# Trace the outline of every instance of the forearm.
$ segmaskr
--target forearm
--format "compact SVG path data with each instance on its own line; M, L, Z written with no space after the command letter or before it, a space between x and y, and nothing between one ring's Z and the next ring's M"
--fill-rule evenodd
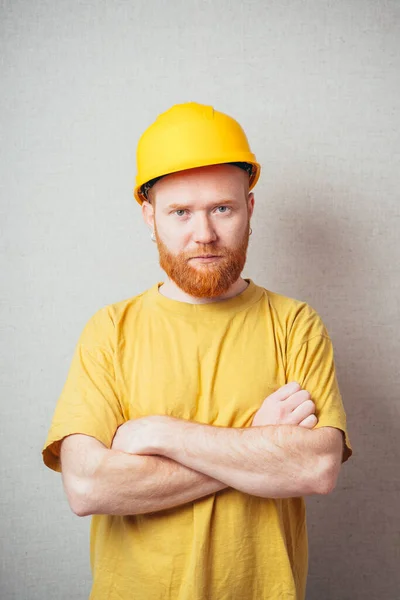
M334 485L340 468L341 434L336 430L327 431L315 430L310 431L296 426L268 426L239 429L233 428L214 427L177 419L173 419L156 449L157 454L161 454L218 480L238 490L254 495L266 497L290 497L329 492Z
M228 486L208 476L176 462L168 457L154 456L139 456L111 450L106 450L94 471L81 487L79 514L82 516L92 514L128 515L149 513L179 506L217 492Z

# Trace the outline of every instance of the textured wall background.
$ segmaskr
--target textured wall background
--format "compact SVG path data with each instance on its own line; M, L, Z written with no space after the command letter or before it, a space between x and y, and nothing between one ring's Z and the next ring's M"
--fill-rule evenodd
M132 196L136 139L155 116L174 103L192 100L208 103L235 116L244 127L263 170L257 190L250 254L245 274L271 290L307 301L321 313L334 341L339 380L346 405L355 456L344 469L337 490L330 496L309 501L310 557L308 600L396 600L400 590L399 450L399 334L400 250L399 246L400 4L395 0L322 0L123 1L105 2L4 0L0 6L2 93L0 99L1 147L2 273L7 276L2 307L3 332L1 446L1 599L86 599L90 588L88 519L78 519L69 511L59 477L42 466L40 450L78 338L87 319L101 306L134 295L162 278L155 251Z

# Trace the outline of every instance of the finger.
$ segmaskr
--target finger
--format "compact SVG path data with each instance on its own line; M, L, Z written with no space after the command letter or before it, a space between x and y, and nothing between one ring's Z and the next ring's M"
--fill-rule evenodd
M298 424L315 412L315 403L311 400L306 400L299 405L291 414L289 418L290 422L295 423L293 424Z
M288 411L293 411L304 402L311 399L310 393L306 390L301 390L293 394L283 401Z
M268 398L272 398L279 401L280 400L282 401L288 398L288 397L301 390L301 386L296 382L289 382L271 394Z
M316 425L318 422L318 420L314 413L313 415L310 415L306 418L300 423L299 422L299 426L304 427L309 429L313 429Z

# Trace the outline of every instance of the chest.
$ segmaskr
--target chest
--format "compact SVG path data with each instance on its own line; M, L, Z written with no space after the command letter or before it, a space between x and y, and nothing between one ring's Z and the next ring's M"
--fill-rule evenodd
M136 328L136 335L126 339L124 346L120 351L119 359L123 401L128 418L132 419L153 414L162 414L212 425L228 427L243 427L249 425L254 414L268 395L286 383L284 341L274 328L266 321L248 320L244 317L223 323L212 321L204 323L180 323L154 319L140 323Z

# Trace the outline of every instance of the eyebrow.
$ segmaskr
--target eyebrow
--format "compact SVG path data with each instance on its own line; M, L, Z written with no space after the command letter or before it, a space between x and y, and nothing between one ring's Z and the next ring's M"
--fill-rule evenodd
M165 209L171 210L175 210L186 209L191 208L192 205L189 203L185 204L184 202L180 203L176 203L168 204ZM211 206L232 205L237 203L237 200L231 199L222 199L218 200L215 200L211 205Z

